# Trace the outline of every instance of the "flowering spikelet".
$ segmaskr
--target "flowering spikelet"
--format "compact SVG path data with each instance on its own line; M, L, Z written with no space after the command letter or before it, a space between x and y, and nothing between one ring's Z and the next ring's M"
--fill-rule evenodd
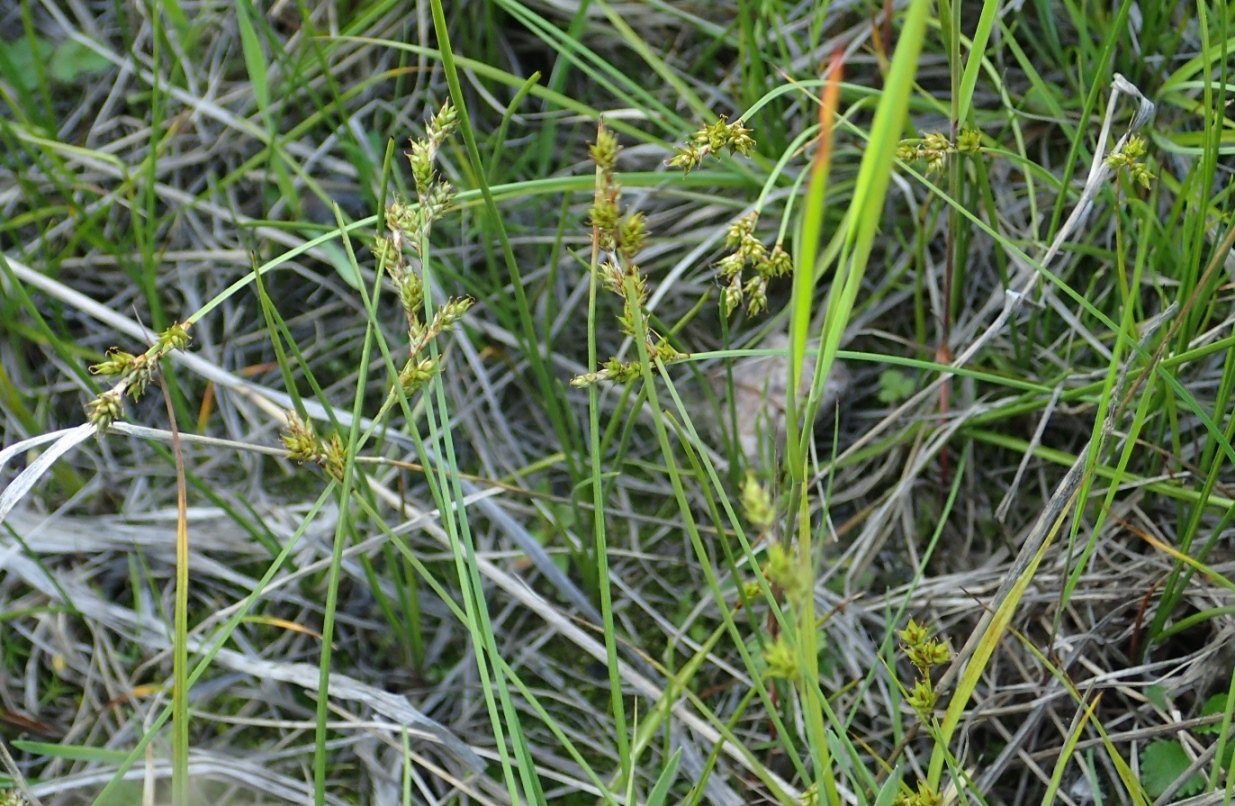
M112 389L97 396L86 405L87 418L98 427L100 433L105 432L112 422L123 417L123 393L136 401L141 397L157 373L162 358L174 349L184 350L190 341L187 325L177 323L159 334L154 344L142 355L134 355L113 347L106 352L106 360L90 367L91 373L105 377L119 377Z
M602 287L621 298L623 307L618 321L623 333L633 338L637 337L637 324L640 320L646 323L650 317L646 307L649 295L646 278L636 262L647 240L646 217L640 212L623 214L620 204L620 186L616 177L615 168L620 147L616 135L601 125L595 142L588 150L596 166L596 185L592 205L589 209L588 222L592 228L595 248L600 255L594 271ZM581 374L571 380L574 387L585 387L604 381L623 384L640 378L644 367L638 362L623 362L614 357L596 371ZM647 346L650 356L665 362L681 360L685 356L658 334L649 332Z
M692 134L689 143L678 151L677 155L669 160L668 164L672 167L681 168L685 175L700 166L705 158L726 149L732 154L747 156L753 151L755 144L750 131L740 119L730 124L723 114L714 124L707 125Z

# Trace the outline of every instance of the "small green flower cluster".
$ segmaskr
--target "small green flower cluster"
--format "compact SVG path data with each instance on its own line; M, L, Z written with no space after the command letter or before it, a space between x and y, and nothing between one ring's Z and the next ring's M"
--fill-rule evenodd
M287 416L288 423L286 429L281 435L281 441L289 452L288 458L300 463L309 462L317 464L338 481L342 481L345 467L346 451L341 439L337 433L327 442L317 436L311 423L303 420L293 411L288 411Z
M424 322L425 291L422 277L406 260L404 247L408 247L417 261L424 260L432 224L449 209L455 195L451 185L440 177L434 167L434 160L441 146L458 125L457 110L448 101L431 120L424 140L411 141L411 151L407 153L418 196L416 205L397 199L386 211L387 233L378 240L374 250L380 269L389 274L398 290L401 304L409 321L409 360L400 373L399 380L406 394L411 394L424 386L438 370L438 359L420 357L430 341L456 324L473 304L470 298L452 298L436 311L429 322Z
M767 290L769 280L789 274L792 268L792 260L778 241L770 250L754 235L759 212L753 211L729 225L726 235L726 248L732 251L717 263L719 276L725 284L721 302L723 315L729 316L747 300L747 313L753 316L768 309ZM744 279L744 271L749 266L754 266L755 274L748 279Z
M597 142L589 148L589 153L597 167L597 181L593 204L589 212L595 246L599 254L597 269L600 282L607 289L624 299L624 311L618 319L623 333L636 339L635 308L636 304L644 322L649 318L646 306L648 295L647 282L635 260L647 240L646 220L641 211L624 215L619 203L621 189L616 177L616 159L620 149L616 136L602 125L598 132ZM603 381L628 383L640 377L643 370L639 362L623 362L614 357L605 362L598 371L576 376L571 382L574 387L584 387ZM647 348L652 359L668 363L686 357L664 339L649 329Z
M894 806L940 806L943 801L942 796L931 788L927 782L920 780L916 791L903 791L898 793L893 800Z
M899 633L902 650L917 671L918 677L912 690L906 697L908 703L923 722L930 724L933 718L933 711L937 702L937 692L931 681L931 669L948 663L952 658L952 654L945 641L932 638L926 628L910 618L909 624ZM927 782L919 780L916 791L905 786L893 799L894 806L940 806L944 797Z
M123 416L123 396L126 392L135 401L141 397L157 372L161 359L174 349L184 350L190 340L187 324L175 324L158 335L154 345L141 355L133 355L114 347L107 351L107 360L89 367L92 374L108 377L120 377L112 389L98 395L85 406L88 418L98 429L100 433L106 430L112 422Z
M925 721L930 719L937 700L937 694L930 680L930 669L948 663L951 659L951 652L946 642L931 638L926 628L911 619L906 628L899 633L902 644L902 650L918 672L918 678L912 691L906 699L918 715Z
M761 483L753 470L748 469L741 485L741 500L743 511L748 521L762 533L769 531L775 522L777 513L770 494L766 486Z
M948 157L953 154L973 155L978 153L981 147L980 134L976 129L961 129L954 145L944 134L936 132L930 133L917 140L904 140L898 145L897 158L906 163L925 161L928 174L937 174L943 172Z
M810 593L810 584L807 566L803 563L796 548L781 541L771 541L768 545L766 562L763 567L763 574L775 588L782 593L786 603L795 607L799 606ZM794 683L801 674L799 652L793 643L782 632L764 654L766 665L765 676L771 679L783 679Z
M764 674L766 678L774 680L779 679L793 683L797 681L800 676L800 669L798 653L795 647L781 633L764 653L764 659L766 666Z
M453 187L435 171L434 162L439 149L458 125L457 111L448 101L429 122L425 139L411 141L411 150L407 152L417 192L416 204L397 199L386 210L387 232L375 241L374 253L379 271L389 275L397 290L408 324L409 358L399 373L398 383L404 393L410 395L424 387L440 369L440 356L425 355L426 350L436 337L453 328L473 305L471 298L451 298L435 310L426 323L426 287L418 269L427 258L429 237L433 223L449 209L454 197ZM290 410L281 440L293 461L315 463L337 480L343 480L346 464L346 448L337 432L326 440L316 434L312 425ZM383 411L397 400L397 389L392 389Z
M809 593L809 580L807 576L807 568L800 560L796 548L781 541L771 541L768 546L768 559L764 566L763 571L768 580L783 591L786 600L791 603L796 603Z
M691 135L691 141L674 157L670 159L668 164L672 167L681 168L685 174L698 167L707 156L718 153L727 148L731 154L750 155L756 143L750 136L751 130L745 127L741 119L729 124L723 114L714 124L702 128Z
M419 203L413 206L397 200L387 211L388 239L391 247L383 256L394 265L383 265L398 282L399 276L406 268L402 258L403 244L408 245L417 256L421 257L432 223L448 209L454 195L452 185L439 177L434 167L435 158L442 145L458 126L458 112L448 100L430 121L424 139L410 141L411 151L406 153L411 167Z
M1125 145L1123 149L1108 156L1105 161L1107 166L1117 171L1126 170L1130 179L1137 184L1146 189L1151 186L1152 176L1149 170L1142 161L1147 152L1147 145L1145 139L1138 135L1133 135Z
M748 469L740 487L740 500L745 518L761 535L769 535L777 517L776 507L768 488L759 481L758 477L752 469ZM744 583L742 601L753 601L760 595L761 585L754 580Z

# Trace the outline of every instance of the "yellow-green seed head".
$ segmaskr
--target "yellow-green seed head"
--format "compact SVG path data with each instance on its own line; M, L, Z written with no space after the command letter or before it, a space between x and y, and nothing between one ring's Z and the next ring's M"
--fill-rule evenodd
M958 152L965 154L976 154L980 150L981 138L979 130L966 128L961 130L958 136L956 148Z
M778 243L757 263L757 270L766 277L771 278L785 276L791 272L793 266L791 255Z
M616 135L602 125L598 132L597 141L589 147L589 155L603 174L610 174L615 170L617 156L620 149Z
M757 222L758 212L751 213L735 220L726 228L726 247L732 249L737 247L747 239L753 236Z
M429 126L428 133L431 140L439 144L452 134L458 123L458 115L457 110L450 101L447 101L433 118Z
M722 293L722 311L725 316L730 315L741 306L743 299L743 292L742 279L740 274L734 274Z
M404 269L401 252L394 244L392 234L388 233L374 239L372 247L376 264L380 272L388 274L397 281Z
M617 202L616 193L604 193L595 202L590 211L589 219L598 236L598 247L603 250L612 250L616 247L618 240L618 227L621 214Z
M438 361L432 357L409 361L400 374L400 383L405 393L409 395L417 391L430 381L438 368Z
M761 274L755 274L746 283L743 290L747 303L747 313L751 316L755 316L768 310L767 285L767 278Z
M621 255L628 261L633 261L643 247L647 237L646 228L646 216L641 212L637 212L626 217L617 229L616 236L617 247Z
M346 449L339 435L335 433L331 437L329 444L326 448L324 460L321 465L325 471L338 481L343 481L346 464Z
M745 516L750 523L761 531L769 529L775 521L776 514L770 494L765 486L760 483L755 473L748 469L741 486L741 500Z
M701 164L705 155L705 151L698 146L692 143L687 145L678 151L677 155L672 158L668 161L668 166L676 168L681 168L684 175L687 175Z
M397 198L387 207L386 220L388 229L399 232L406 232L412 230L415 226L416 208L403 200Z
M928 680L918 679L907 699L913 710L924 718L928 718L934 708L937 701L936 693Z
M184 350L187 346L191 338L188 332L188 326L182 323L177 323L172 325L160 334L159 339L159 344L162 353L173 349L180 350Z
M605 365L604 369L605 377L613 382L624 385L639 379L642 374L642 365L637 361L624 363L615 358L611 358Z
M792 645L791 646L782 634L769 648L764 654L764 658L767 665L765 675L768 679L782 679L790 681L796 681L800 673L797 653Z
M726 137L726 144L732 153L748 156L754 150L755 142L750 136L751 130L743 125L742 121L738 120L727 126Z
M310 462L318 463L321 459L322 450L311 424L304 421L293 411L288 411L287 415L288 425L279 437L289 454L288 458L299 463Z
M422 141L410 141L411 151L406 153L408 157L416 188L419 195L424 196L428 194L434 178L433 159L434 150L430 143Z
M94 375L111 376L121 375L131 372L137 361L136 356L113 347L106 352L107 360L91 366L90 371Z
M911 618L906 627L900 632L899 636L904 644L911 646L919 645L929 637L929 633L924 626L917 624L915 620Z
M746 262L744 258L740 253L734 252L722 258L716 264L718 273L722 279L729 280L740 274L744 268Z
M100 433L107 430L112 422L122 417L124 407L122 395L117 390L110 390L99 395L90 401L86 406L87 417L98 429Z

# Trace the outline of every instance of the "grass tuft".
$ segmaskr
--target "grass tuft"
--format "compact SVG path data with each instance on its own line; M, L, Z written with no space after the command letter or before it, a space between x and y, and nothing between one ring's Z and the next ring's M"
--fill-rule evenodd
M1222 4L929 3L700 3L507 0L263 4L243 1L229 15L209 6L22 3L0 14L0 804L824 803L857 805L1219 802L1232 799L1231 532L1235 495L1230 68L1232 15Z

